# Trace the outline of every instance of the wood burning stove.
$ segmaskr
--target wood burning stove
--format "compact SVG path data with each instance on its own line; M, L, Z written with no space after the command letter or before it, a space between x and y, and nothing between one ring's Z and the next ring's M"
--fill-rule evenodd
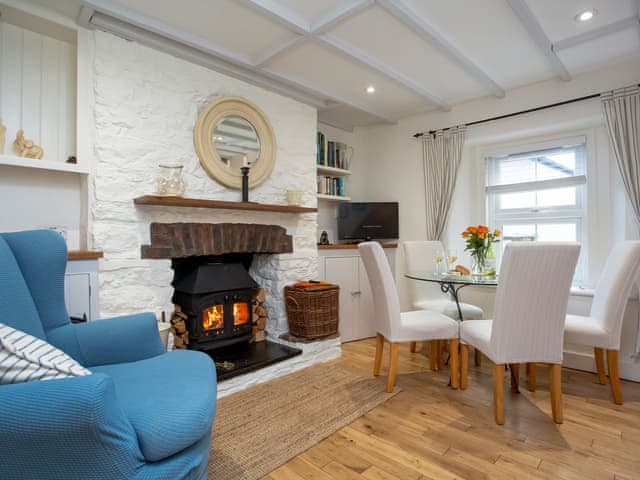
M252 301L254 292L258 285L249 275L242 263L199 263L187 262L179 265L174 263L175 275L172 284L174 288L173 302L181 307L183 313L187 315L187 329L189 333L189 348L200 350L213 350L236 343L250 341L252 332Z

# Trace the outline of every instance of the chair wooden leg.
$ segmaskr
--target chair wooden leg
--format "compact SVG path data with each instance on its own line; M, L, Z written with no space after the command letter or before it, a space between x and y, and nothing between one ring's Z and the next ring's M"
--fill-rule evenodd
M433 371L438 370L439 361L438 358L438 340L430 340L429 343L429 357L430 369Z
M622 405L623 403L619 376L618 363L618 350L611 350L607 349L607 362L609 377L609 379L614 400L614 403L618 405Z
M439 340L438 343L438 370L440 370L444 368L446 361L446 353L447 341L445 340Z
M460 387L463 391L467 388L468 382L468 363L469 351L468 353L469 348L467 344L460 344Z
M550 384L551 402L552 416L555 423L563 423L563 410L562 399L561 378L562 364L552 364L550 371Z
M399 343L391 343L390 364L386 392L391 393L394 387L398 361L399 347Z
M376 348L374 365L373 374L375 376L379 376L380 372L383 352L384 346L384 342L385 340L383 335L377 332L376 337Z
M604 352L602 348L594 347L594 355L599 383L603 385L607 384L607 379L605 370L604 357Z
M414 342L410 342L410 351L411 353L415 353L416 351L417 342L413 341Z
M528 373L528 389L531 393L536 391L537 376L537 364L535 363L527 363Z
M495 420L498 425L504 425L504 380L505 364L497 364L493 366L493 399Z
M476 347L474 355L474 360L475 366L481 366L481 352Z
M459 385L460 370L459 365L459 339L451 339L449 348L450 350L450 362L449 362L451 382L451 386L453 389L457 389Z
M514 364L510 364L511 371L510 380L510 386L512 390L518 392L519 380L520 366L519 362Z

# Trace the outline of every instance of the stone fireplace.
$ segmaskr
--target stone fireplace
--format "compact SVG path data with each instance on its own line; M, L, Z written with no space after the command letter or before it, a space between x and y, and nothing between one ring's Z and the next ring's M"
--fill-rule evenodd
M286 189L303 190L303 206L316 207L315 144L318 114L314 108L172 56L96 30L90 61L89 77L92 122L83 141L93 166L87 184L89 202L87 213L91 247L105 252L99 271L101 317L148 311L170 316L174 308L172 258L186 258L182 255L161 255L158 248L141 255L141 245L153 246L151 225L177 223L274 225L285 229L289 248L285 254L255 250L248 273L265 291L265 308L269 311L266 326L267 338L282 343L279 337L288 331L283 287L301 280L318 278L317 232L317 213L285 213L234 209L136 205L133 199L155 192L155 178L160 162L175 161L183 164L187 198L239 202L242 194L212 180L200 165L193 146L193 130L199 111L214 98L223 95L239 95L255 103L268 117L274 129L277 144L276 161L272 174L263 184L249 191L249 200L262 204L284 205ZM303 355L221 383L218 390L220 396L246 387L340 355L339 338L301 346ZM212 251L204 255L223 255ZM175 244L174 248L189 247Z
M270 256L290 253L293 248L292 238L283 227L272 225L233 223L212 224L208 223L151 223L150 228L150 245L141 246L141 258L170 259L175 274L171 284L174 288L172 299L178 316L172 316L172 323L176 320L186 326L186 341L176 345L180 347L205 351L215 359L219 378L229 378L296 355L302 351L286 346L247 346L258 339L252 336L252 331L257 328L253 307L256 290L262 287L249 275L254 255ZM175 334L181 333L174 322L172 330Z

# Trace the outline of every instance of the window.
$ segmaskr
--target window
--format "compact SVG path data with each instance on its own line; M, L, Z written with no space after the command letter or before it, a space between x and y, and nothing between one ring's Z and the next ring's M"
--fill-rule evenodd
M583 241L586 215L586 172L585 137L575 137L542 144L531 145L493 153L486 158L486 195L489 226L503 230L503 240L500 244L499 255L509 241L528 240L551 241ZM582 269L579 263L574 280L582 281Z

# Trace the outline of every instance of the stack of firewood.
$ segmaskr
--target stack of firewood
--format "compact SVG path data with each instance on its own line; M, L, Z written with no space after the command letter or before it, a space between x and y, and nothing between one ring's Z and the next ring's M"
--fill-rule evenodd
M179 305L175 305L174 311L171 317L171 332L174 338L174 349L186 349L189 342L189 337L185 322L188 317L185 313L183 313Z
M266 329L267 311L264 305L266 295L264 289L260 286L256 291L253 301L252 314L252 322L253 326L252 331L252 342L257 342L264 341L266 336L265 327Z

